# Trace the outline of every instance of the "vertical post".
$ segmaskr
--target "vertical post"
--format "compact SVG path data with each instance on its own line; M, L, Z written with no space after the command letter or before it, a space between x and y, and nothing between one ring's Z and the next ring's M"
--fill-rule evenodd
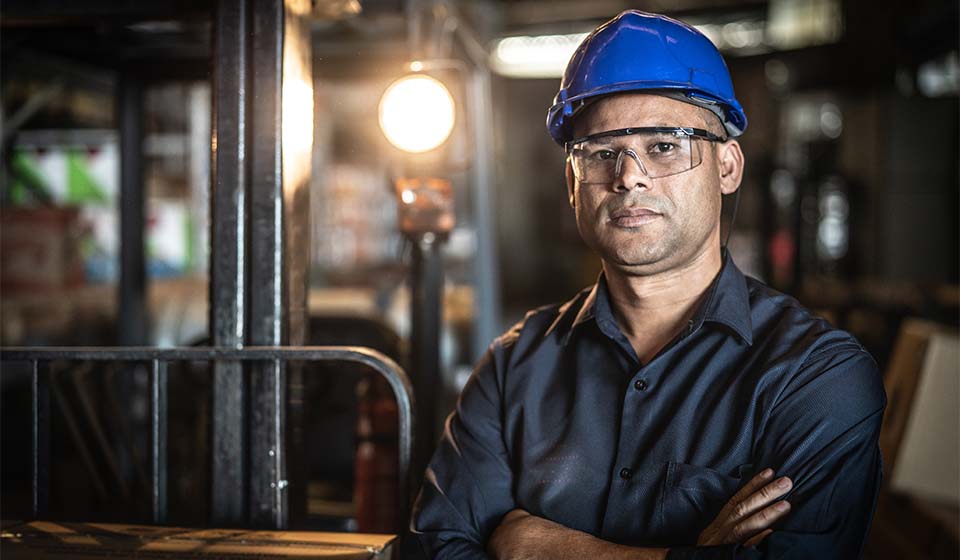
M144 237L145 215L145 197L143 151L143 89L141 83L128 72L118 80L118 104L117 117L119 132L120 156L120 264L118 333L120 345L141 345L147 342L146 272Z
M305 340L306 318L306 276L309 242L307 215L309 204L308 184L312 141L312 72L307 21L310 9L310 0L257 0L252 7L252 74L253 102L250 165L250 285L257 287L250 294L248 343L254 345L300 344ZM250 370L249 479L249 522L256 527L282 528L287 524L286 434L287 370L280 361L253 363Z
M246 303L246 239L248 166L247 117L249 104L247 71L248 63L249 33L247 1L219 0L216 6L214 28L213 109L211 167L213 171L210 274L210 330L213 345L237 348L244 344ZM243 367L239 361L214 361L212 397L210 499L211 523L218 526L239 525L245 523L246 499L244 482L246 474L246 442L245 427L246 393Z
M441 386L440 365L440 342L442 302L443 268L440 240L436 234L429 232L413 238L411 322L411 356L412 378L418 410L416 416L414 456L412 460L411 471L414 477L421 477L435 445L438 425L437 410L437 388Z
M49 448L50 415L49 398L49 380L46 368L40 368L39 360L33 359L32 364L32 445L33 449L32 468L32 513L34 518L40 518L46 515L48 510L50 457Z
M284 344L286 334L283 309L283 191L281 149L281 107L283 20L284 8L282 0L261 0L253 2L252 16L253 32L252 69L253 101L251 146L250 234L250 283L257 288L250 291L249 344L271 346ZM250 434L248 494L250 498L249 523L257 528L278 528L282 526L283 496L278 485L283 478L283 450L277 445L275 434L281 429L282 411L275 408L285 377L279 362L252 362L250 369Z
M151 365L150 381L151 401L150 461L151 479L151 503L152 523L157 524L162 524L166 522L167 512L167 380L167 363L154 358Z
M477 232L477 252L473 272L476 294L475 314L476 318L472 344L473 359L477 360L499 332L500 326L499 262L497 257L493 211L494 206L494 189L492 173L494 167L492 121L490 117L492 109L489 70L483 67L473 69L469 83L470 111L476 152L473 167L473 186L472 193L475 224Z

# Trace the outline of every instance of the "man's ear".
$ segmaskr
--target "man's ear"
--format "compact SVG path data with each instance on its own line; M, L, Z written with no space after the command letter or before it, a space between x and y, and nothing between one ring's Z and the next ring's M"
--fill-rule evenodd
M720 184L722 194L732 194L739 188L742 179L745 162L744 155L739 144L736 140L729 140L726 142L717 144L718 154L717 152Z
M574 188L574 182L575 180L569 156L566 160L565 169L565 175L568 194L568 200L570 207L575 209Z

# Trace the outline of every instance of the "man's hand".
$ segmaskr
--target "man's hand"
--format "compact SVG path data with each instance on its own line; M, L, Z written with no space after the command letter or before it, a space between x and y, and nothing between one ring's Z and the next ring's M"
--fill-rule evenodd
M768 527L788 513L791 505L786 501L775 501L791 489L792 481L784 476L770 483L774 474L772 469L765 469L746 484L728 501L713 522L705 528L698 538L697 545L704 546L741 543L745 546L755 546L774 531Z

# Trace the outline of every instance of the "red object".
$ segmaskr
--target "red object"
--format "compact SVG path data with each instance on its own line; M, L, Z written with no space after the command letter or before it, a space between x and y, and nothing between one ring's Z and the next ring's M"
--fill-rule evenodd
M774 285L782 286L789 282L793 275L794 257L796 248L791 232L785 229L780 229L771 237L768 247L768 252L772 268L772 274L774 278Z
M396 533L400 529L399 510L397 502L398 482L398 406L385 380L372 376L363 380L358 387L358 409L357 442L354 471L354 503L356 507L357 530L362 533Z
M78 244L82 228L77 208L39 207L3 209L0 213L0 286L5 296L24 293L37 294L55 292L82 284L84 278L82 261Z

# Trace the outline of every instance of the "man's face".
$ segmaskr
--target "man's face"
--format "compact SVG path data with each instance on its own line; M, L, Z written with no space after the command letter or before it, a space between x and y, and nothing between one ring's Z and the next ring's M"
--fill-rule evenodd
M575 178L569 160L567 164L567 179L571 205L575 211L579 232L586 243L601 256L607 266L613 266L630 274L649 275L682 266L713 246L719 248L719 229L722 192L733 192L739 184L739 169L736 169L736 185L731 189L729 183L730 164L724 158L725 150L737 142L718 145L694 138L692 149L700 149L703 162L688 171L651 180L630 157L624 156L620 174L610 183L582 183ZM657 95L628 93L604 97L587 107L574 123L574 137L581 137L605 131L632 127L681 127L706 128L717 133L722 133L718 119L703 108ZM742 158L738 146L734 146L736 153Z

